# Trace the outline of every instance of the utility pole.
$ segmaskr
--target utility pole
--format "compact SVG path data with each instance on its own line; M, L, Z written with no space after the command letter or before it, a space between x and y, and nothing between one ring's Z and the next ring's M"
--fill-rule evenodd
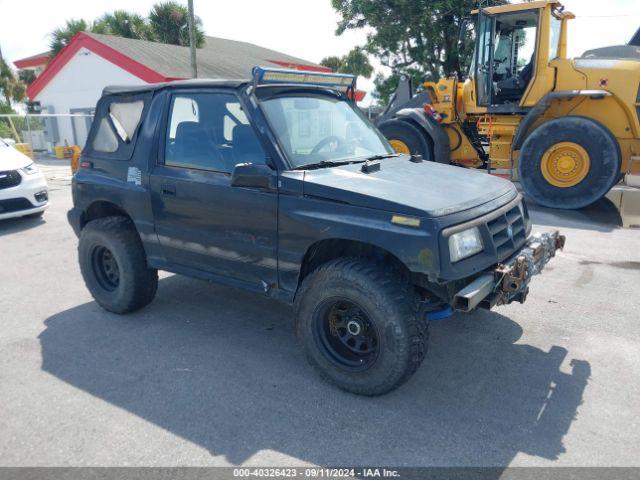
M190 52L191 74L191 78L197 78L196 48L195 33L194 9L193 4L193 0L188 0L188 26L189 40Z

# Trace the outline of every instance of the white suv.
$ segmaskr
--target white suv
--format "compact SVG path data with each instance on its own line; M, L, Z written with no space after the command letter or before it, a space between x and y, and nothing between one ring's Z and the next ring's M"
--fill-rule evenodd
M40 216L49 205L48 188L45 178L31 159L0 139L0 220L10 218L25 216Z

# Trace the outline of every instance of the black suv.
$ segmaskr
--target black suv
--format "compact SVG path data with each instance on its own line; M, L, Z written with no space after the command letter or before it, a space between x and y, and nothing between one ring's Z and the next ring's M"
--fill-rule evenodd
M84 279L95 300L107 310L123 314L146 306L155 296L160 269L252 290L293 304L296 332L309 360L323 377L342 388L359 394L374 395L388 392L408 379L425 357L428 320L449 316L453 310L465 311L525 300L530 280L565 242L557 232L530 236L530 221L522 198L510 182L486 174L394 153L390 145L352 102L352 77L256 69L252 81L193 80L133 87L107 87L97 105L95 119L73 183L73 208L67 216L79 239L79 262Z

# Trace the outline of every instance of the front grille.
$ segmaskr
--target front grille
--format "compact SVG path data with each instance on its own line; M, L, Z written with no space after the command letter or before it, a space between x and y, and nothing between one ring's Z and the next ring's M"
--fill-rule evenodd
M0 200L0 214L7 213L15 212L35 208L28 199L24 198L11 198L13 199Z
M487 225L496 253L497 257L501 260L515 249L523 244L526 239L527 217L526 211L521 210L520 205L517 205L489 221Z
M0 171L0 189L4 189L14 187L21 183L22 177L16 169L11 171Z

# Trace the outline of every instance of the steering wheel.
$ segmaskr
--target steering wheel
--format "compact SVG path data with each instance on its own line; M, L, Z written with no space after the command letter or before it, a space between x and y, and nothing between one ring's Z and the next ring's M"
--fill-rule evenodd
M334 135L330 135L321 140L316 146L312 149L311 154L317 154L324 148L329 145L333 142L337 143L337 147L336 150L346 142L340 137Z

